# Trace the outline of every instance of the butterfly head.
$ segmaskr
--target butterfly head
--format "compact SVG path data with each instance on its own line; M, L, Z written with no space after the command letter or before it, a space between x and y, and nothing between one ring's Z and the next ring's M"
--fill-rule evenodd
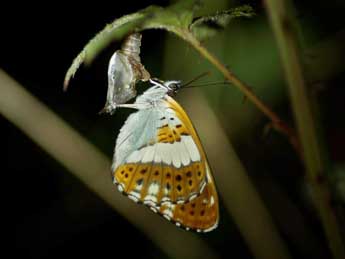
M181 90L182 85L181 81L176 80L172 80L170 81L166 81L165 80L164 85L168 90L168 94L171 96L175 95L178 91L180 88Z
M156 79L150 79L150 82L155 85L163 88L167 90L167 94L170 96L174 96L182 86L182 82L178 80L160 81L162 80Z

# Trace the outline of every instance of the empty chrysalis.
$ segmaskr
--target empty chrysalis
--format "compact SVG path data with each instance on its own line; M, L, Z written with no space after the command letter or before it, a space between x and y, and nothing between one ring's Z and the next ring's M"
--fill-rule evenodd
M141 35L140 33L133 33L126 38L123 43L120 50L115 51L109 62L108 73L108 88L106 104L102 111L111 114L115 111L117 104L122 104L136 96L136 92L135 85L139 80L146 81L150 79L150 74L141 63L140 57Z

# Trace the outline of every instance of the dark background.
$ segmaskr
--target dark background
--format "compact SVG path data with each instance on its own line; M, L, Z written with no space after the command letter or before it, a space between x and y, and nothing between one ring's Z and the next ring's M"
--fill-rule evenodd
M151 4L168 5L169 1L136 1L128 0L121 2L115 1L108 3L98 1L77 6L66 1L39 4L29 3L10 3L2 12L8 15L1 20L0 66L28 90L57 113L111 158L117 132L128 113L120 111L115 119L98 115L105 102L107 82L106 74L108 59L119 44L115 43L100 54L91 67L79 69L66 94L61 90L65 73L74 58L88 41L110 21L125 14L134 12ZM0 117L2 133L1 143L5 144L5 152L3 174L3 183L8 189L4 198L10 203L3 211L10 217L11 239L14 234L12 254L28 258L95 257L116 257L120 255L139 258L161 258L165 255L142 233L107 206L104 202L91 192L58 163L37 146L19 130L4 118ZM279 171L270 178L288 194L310 224L316 240L315 254L323 258L329 257L320 228L309 202L305 202L300 187L303 183L303 168L286 142L275 133L263 139L260 134L267 120L259 119L252 132L246 136L235 140L235 144L242 160L252 174L260 190L268 187L259 178ZM345 161L344 148L345 143L344 122L345 107L344 74L339 74L322 83L320 98L321 122L324 127L325 141L333 164L343 165ZM312 36L308 38L310 45L329 37L344 27L344 17L345 5L339 1L333 0L326 3L307 1L296 3L297 16L313 30ZM231 241L231 253L233 258L250 258L250 254L237 230L226 213L222 212L225 218L224 227L228 230L220 230L217 234L203 237L223 258L228 258L229 248L227 241ZM167 34L148 31L143 39L143 60L147 60L146 66L157 75L161 74L164 61L163 50ZM287 100L285 96L276 106L276 111L292 123ZM259 19L265 19L264 10L260 1L238 1L229 3L229 6L245 3L251 3L258 13ZM305 258L302 252L287 238L292 254L297 258ZM256 146L261 146L261 152L257 152ZM260 174L258 181L254 175Z

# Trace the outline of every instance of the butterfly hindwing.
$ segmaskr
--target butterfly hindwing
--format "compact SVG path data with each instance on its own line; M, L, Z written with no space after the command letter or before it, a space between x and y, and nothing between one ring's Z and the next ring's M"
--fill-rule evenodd
M206 184L205 166L201 161L201 157L200 152L188 129L178 117L165 107L162 107L159 112L160 116L157 116L157 111L152 111L150 116L146 113L140 115L141 111L136 112L140 116L147 116L147 122L143 124L150 129L144 127L140 129L141 134L140 138L143 139L143 136L150 136L146 131L152 131L152 125L155 125L154 131L155 135L142 142L140 147L130 152L119 166L114 170L114 181L128 195L134 192L139 202L145 203L146 196L150 196L150 201L154 202L157 207L163 203L183 203L196 197L201 193ZM138 133L135 132L125 137L126 141L132 141ZM143 175L141 170L129 170L139 165L145 168L145 175ZM160 189L153 195L147 191L149 188ZM126 143L122 141L121 146L124 151L127 151ZM125 123L131 125L134 123L130 120ZM123 151L117 148L114 153ZM137 192L138 187L142 189L140 193ZM137 186L138 178L141 186ZM132 116L134 121L137 116ZM123 138L120 133L119 138ZM124 170L127 172L123 175Z
M217 194L211 179L209 177L209 181L202 193L196 198L191 201L184 204L165 204L160 207L159 213L164 217L178 226L183 227L187 230L194 230L200 232L207 232L212 230L217 227L218 221L218 201Z

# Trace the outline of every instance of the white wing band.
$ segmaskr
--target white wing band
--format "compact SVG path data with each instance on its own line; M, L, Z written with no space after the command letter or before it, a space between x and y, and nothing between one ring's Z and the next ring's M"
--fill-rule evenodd
M188 165L192 162L196 162L201 160L200 153L197 146L191 136L182 136L180 142L168 143L157 143L145 147L135 151L126 159L126 163L160 163L162 162L168 165L172 165L177 168Z

